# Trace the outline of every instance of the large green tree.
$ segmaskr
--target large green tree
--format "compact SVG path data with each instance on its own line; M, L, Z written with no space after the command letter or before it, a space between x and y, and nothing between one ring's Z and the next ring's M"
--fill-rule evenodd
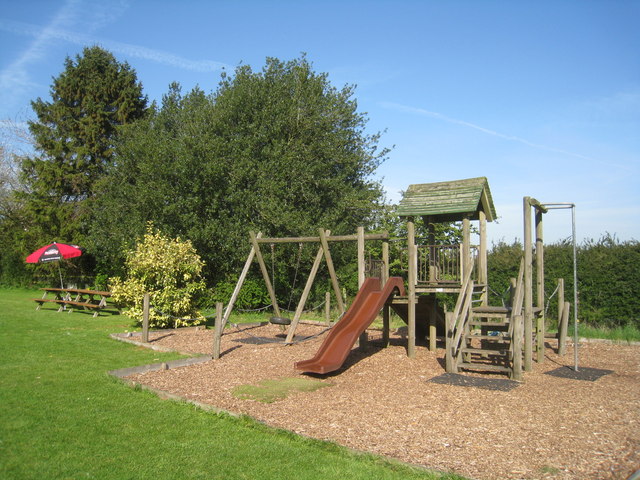
M130 241L133 233L141 234L148 219L165 233L191 239L207 265L206 276L215 281L236 270L248 251L248 230L281 236L316 233L318 227L330 228L335 233L355 232L356 226L368 223L381 197L381 186L371 178L379 163L386 158L387 149L378 149L379 134L366 134L367 117L358 111L353 87L336 88L331 85L326 74L317 74L305 57L285 62L270 57L261 71L255 72L248 66L239 66L233 75L224 74L217 90L209 96L197 88L184 96L177 85L172 85L161 105L145 120L125 129L117 150L118 160L105 180L92 236L96 244L118 246ZM119 264L118 249L110 248L104 269Z
M96 181L103 176L114 157L114 143L118 127L140 119L146 114L147 102L135 72L127 63L118 62L111 53L97 46L85 48L75 59L66 58L63 72L53 80L50 90L51 101L39 98L31 103L37 119L28 123L35 142L36 155L23 158L21 169L27 188L22 194L25 208L31 221L27 233L34 244L52 241L82 242L86 233L91 202L94 197Z

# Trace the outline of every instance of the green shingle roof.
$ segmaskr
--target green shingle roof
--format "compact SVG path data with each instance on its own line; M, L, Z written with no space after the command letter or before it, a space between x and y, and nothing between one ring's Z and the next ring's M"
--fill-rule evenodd
M497 216L486 176L468 179L444 182L410 185L399 203L398 212L401 217L418 216L430 216L437 217L437 221L445 222L462 220L465 215L469 215L471 219L478 220L480 210L485 213L487 221L494 221Z

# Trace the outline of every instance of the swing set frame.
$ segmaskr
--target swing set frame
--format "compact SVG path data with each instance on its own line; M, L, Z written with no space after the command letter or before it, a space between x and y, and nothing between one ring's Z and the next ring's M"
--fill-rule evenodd
M288 328L284 344L291 344L317 273L323 258L326 262L334 293L340 314L345 313L345 307L329 247L329 242L356 241L358 254L358 286L365 282L365 241L383 240L383 276L388 276L389 261L388 250L389 235L387 232L375 234L364 234L364 227L358 227L356 235L348 235L332 236L330 231L322 228L318 230L319 235L314 237L279 237L263 238L261 233L249 232L251 249L230 299L225 309L220 325L216 330L220 336L228 322L238 296L252 264L255 258L258 263L273 306L274 316L280 317L281 313L276 296L262 252L261 245L270 245L288 243L320 243L319 248L291 323ZM381 280L386 281L386 277Z

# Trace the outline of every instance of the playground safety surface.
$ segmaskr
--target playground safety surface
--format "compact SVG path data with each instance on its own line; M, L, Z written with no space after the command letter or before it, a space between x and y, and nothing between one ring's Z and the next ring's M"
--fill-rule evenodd
M128 379L158 390L235 413L248 415L271 426L434 469L454 472L477 479L625 479L640 466L640 346L585 343L580 348L580 364L587 371L608 373L587 381L549 373L555 370L572 371L573 355L571 344L564 358L557 355L555 340L548 344L544 364L534 364L533 372L524 373L524 382L511 389L501 388L491 389L481 385L505 385L503 375L482 374L464 375L463 384L433 381L444 374L444 350L431 351L419 346L415 360L406 357L406 331L401 330L392 335L390 348L383 349L374 339L382 337L378 331L369 332L374 341L366 348L353 350L343 368L333 374L313 377L324 379L333 385L313 392L298 392L271 404L236 398L231 391L238 385L258 385L262 380L306 376L293 368L294 362L312 357L324 336L290 346L277 343L247 343L247 332L227 333L222 338L222 357L218 360L182 367L130 375ZM196 354L211 354L212 330L182 329L151 333L150 345ZM266 325L250 330L255 337L277 339L283 333L278 326ZM302 336L317 334L324 327L300 325L297 333Z

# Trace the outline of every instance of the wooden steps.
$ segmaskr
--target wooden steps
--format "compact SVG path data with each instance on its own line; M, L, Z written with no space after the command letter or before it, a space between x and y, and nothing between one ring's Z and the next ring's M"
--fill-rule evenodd
M463 336L462 345L460 349L460 360L457 365L458 369L487 371L501 373L506 373L511 377L513 368L511 345L512 341L510 330L510 309L499 307L479 307L471 310L469 314L468 326ZM496 335L489 335L491 331L499 333Z
M492 364L488 364L472 363L460 362L462 363L458 363L458 367L463 369L470 370L487 371L503 373L511 373L511 368L504 366Z

